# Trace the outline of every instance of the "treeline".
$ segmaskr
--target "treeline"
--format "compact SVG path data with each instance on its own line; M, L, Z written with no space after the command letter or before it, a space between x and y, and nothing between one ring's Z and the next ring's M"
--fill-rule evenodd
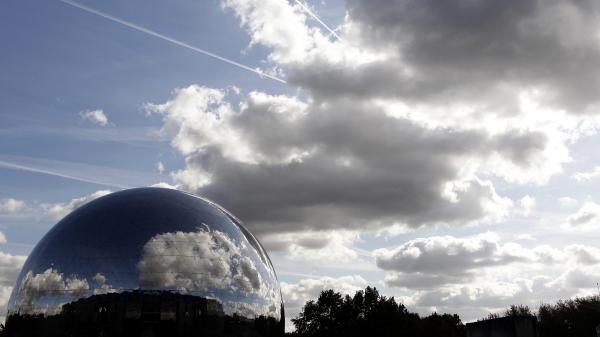
M537 316L539 337L597 337L600 333L600 320L600 297L595 296L578 298L567 300L561 300L554 304L542 304L536 313L527 306L522 305L512 306L502 314L504 316L518 316L533 315ZM491 315L487 318L492 318L499 317L499 315Z
M369 287L350 296L341 294L332 290L324 290L316 300L311 300L306 303L298 317L291 319L297 331L286 334L290 337L332 337L375 336L384 337L391 336L400 337L404 336L417 337L466 337L466 328L457 314L433 314L422 317L416 313L411 312L401 303L396 302L394 298L380 295L376 288ZM502 313L489 315L482 320L511 316L537 316L539 337L598 337L596 330L600 325L600 297L593 296L559 301L553 304L542 304L536 312L523 305L513 305ZM5 336L4 326L0 325L0 337Z
M379 294L376 288L367 287L364 291L357 291L353 297L329 290L322 291L318 299L307 301L298 317L291 319L297 331L286 334L291 337L379 336L443 337L466 337L466 328L457 314L440 314L436 313L423 317L411 312L402 304L395 301L394 297L388 298ZM600 297L593 296L559 301L553 304L542 304L536 312L524 305L512 305L506 311L489 315L481 320L512 316L533 316L537 318L539 337L596 337L600 334Z
M376 288L368 287L363 291L356 292L353 297L329 290L323 291L316 301L311 300L306 303L298 317L291 319L297 330L287 336L302 337L325 337L382 336L441 337L461 337L466 336L465 328L458 315L444 314L435 313L425 317L421 317L416 313L409 312L403 304L399 303L392 297L388 298L379 294Z

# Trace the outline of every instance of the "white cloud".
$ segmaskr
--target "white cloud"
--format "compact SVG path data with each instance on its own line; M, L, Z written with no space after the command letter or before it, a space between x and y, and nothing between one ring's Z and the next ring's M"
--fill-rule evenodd
M464 238L448 236L439 236L415 239L407 242L394 249L379 249L373 252L377 266L386 271L386 283L390 285L408 288L429 288L447 284L457 284L470 281L476 276L474 271L488 267L497 266L502 266L517 262L536 259L534 253L526 250L516 243L501 244L499 236L494 233L488 233Z
M541 303L546 303L575 296L587 296L594 292L595 281L600 274L600 249L583 245L570 245L560 248L556 248L543 244L529 248L510 242L503 242L500 237L491 233L460 238L456 237L430 237L411 240L395 248L374 251L378 266L384 270L386 285L399 289L407 305L420 313L439 312L458 312L464 321L480 318L491 312L503 310L510 304L525 304L535 308Z
M159 173L159 174L163 174L164 170L165 172L165 167L163 163L164 162L159 161L156 166L156 168Z
M305 56L307 52L315 47L315 39L323 38L317 33L317 29L309 29L305 24L306 18L302 8L292 6L288 3L275 0L222 0L222 5L226 8L232 9L239 19L241 23L257 34L251 34L252 44L261 44L274 50L269 57L277 62L285 63L295 61Z
M525 196L519 200L519 204L522 210L523 215L528 217L535 208L537 204L536 199L528 195Z
M588 172L578 172L573 175L573 178L579 182L587 182L595 179L599 177L600 177L600 166L595 166L592 171Z
M378 249L373 252L378 267L386 272L385 282L390 286L411 289L423 289L428 290L450 285L462 285L488 278L503 277L503 275L494 275L496 271L500 273L523 268L534 270L539 266L545 268L549 266L588 266L600 263L600 250L592 247L581 245L571 245L558 249L543 244L530 248L526 248L514 242L502 242L496 233L486 233L462 238L450 236L435 236L411 240L395 248Z
M8 301L17 277L27 257L0 252L0 325L4 322ZM2 232L0 232L0 244L7 243L6 238Z
M155 289L174 289L182 292L197 291L212 291L216 289L227 290L231 289L250 294L265 294L272 289L264 289L262 277L253 260L245 255L245 249L223 232L199 230L193 233L185 233L181 232L160 234L152 238L144 245L141 260L136 264L139 271L139 283L142 288Z
M558 199L559 205L562 207L571 207L577 205L579 202L575 199L571 197L565 196L567 197L562 197Z
M600 205L590 201L583 204L581 208L576 212L568 216L566 220L565 227L573 229L586 229L595 228L600 225Z
M517 235L516 240L527 241L536 241L536 239L533 235L526 233L521 234Z
M27 258L26 256L14 255L2 252L0 252L0 286L13 286L22 266Z
M13 198L6 198L8 199L4 199L0 200L0 213L14 213L19 211L25 208L26 205L24 201L15 199Z
M151 187L166 188L173 189L177 189L177 186L175 186L166 182L161 182L151 185Z
M8 299L10 298L10 294L12 291L12 287L2 286L0 286L0 324L4 324L4 322L6 319L6 312L7 308L6 306L8 303Z
M49 296L57 295L64 296L73 299L84 297L88 292L90 288L86 279L82 279L72 276L66 278L57 270L50 268L41 273L34 275L31 270L26 274L21 282L16 298L19 308L22 313L30 314L39 313L55 314L60 311L62 304L49 304L41 305L40 299Z
M12 292L12 286L0 286L0 324L3 324L5 321L5 315L7 311L7 304L9 300L11 292Z
M363 289L367 286L367 281L359 275L353 275L349 276L344 276L335 278L331 277L311 278L302 279L293 284L285 282L281 282L282 292L285 300L286 308L288 308L297 310L301 308L307 300L317 298L321 291L329 289L333 289L344 294L349 294L353 295L356 291Z
M573 288L568 289L556 286L553 279L542 276L529 279L516 276L510 281L487 279L479 279L474 283L450 286L413 294L411 301L413 307L423 312L429 312L433 311L459 313L463 322L482 318L490 312L498 312L506 309L509 305L518 304L524 304L536 309L541 300L546 303L571 296L576 293Z
M111 193L111 191L107 190L99 190L92 193L92 194L77 198L75 198L68 202L64 203L48 204L42 205L46 210L51 217L56 220L60 219L69 214L78 208L93 200Z
M499 312L514 304L525 304L535 309L542 303L551 303L561 299L570 298L576 296L588 296L594 294L595 281L598 275L597 269L569 268L559 268L566 271L557 277L544 275L544 270L537 270L538 276L521 277L522 271L515 269L503 270L507 277L489 276L479 277L471 282L447 285L424 290L412 291L408 293L406 302L410 308L422 313L428 313L433 311L459 313L463 322L482 318L490 312Z
M103 126L107 126L110 124L108 118L102 109L98 109L96 110L87 110L79 112L79 114L82 120L98 125Z
M118 290L113 288L112 286L107 283L107 279L106 278L103 274L99 273L97 273L93 278L96 284L96 286L93 291L94 295L99 295L103 294L114 293L118 291Z

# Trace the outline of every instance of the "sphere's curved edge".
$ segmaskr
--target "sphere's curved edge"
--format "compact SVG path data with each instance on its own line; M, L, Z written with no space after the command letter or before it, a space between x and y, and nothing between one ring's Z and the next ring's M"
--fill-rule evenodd
M24 265L9 301L5 332L7 336L89 336L140 336L144 335L193 336L201 335L222 336L238 335L279 336L284 333L284 310L280 287L274 268L264 248L240 220L218 204L199 196L172 189L156 187L144 187L114 192L90 202L60 220L36 246Z

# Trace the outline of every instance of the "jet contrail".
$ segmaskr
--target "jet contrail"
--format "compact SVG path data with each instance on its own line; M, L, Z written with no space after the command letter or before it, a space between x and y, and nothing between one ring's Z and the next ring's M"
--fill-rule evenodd
M127 188L131 188L128 186L117 184L75 176L68 174L49 170L41 168L38 168L0 160L0 168L4 168L36 173L59 177L63 178L77 181L90 183L107 186L117 187L122 189Z
M341 37L332 29L319 18L311 9L299 0L294 0L298 5L302 7L305 12L307 13L315 20L319 23L340 41L342 41Z
M76 2L71 0L60 0L61 2L76 7L89 13L97 15L104 18L123 25L133 29L150 35L174 44L194 51L199 53L227 63L259 75L285 84L288 83L284 80L275 76L270 75L258 70L237 62L218 55L178 40L143 27L95 9Z

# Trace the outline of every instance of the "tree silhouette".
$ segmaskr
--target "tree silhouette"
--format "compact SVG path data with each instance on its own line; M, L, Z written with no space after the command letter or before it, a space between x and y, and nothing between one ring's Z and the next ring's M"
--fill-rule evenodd
M524 305L512 305L505 311L504 316L507 317L515 317L530 316L534 316L533 312L532 311L528 306Z
M464 336L464 326L457 315L442 315L434 314L421 319L418 314L409 312L403 304L399 303L392 297L388 298L380 295L376 288L368 287L363 291L357 291L352 298L348 295L344 296L332 290L323 290L316 301L311 300L306 303L298 317L291 319L297 329L294 335L301 337L352 336L378 336L453 337Z
M596 330L600 325L600 297L596 296L580 298L565 300L560 300L554 304L542 304L538 310L537 315L527 306L523 305L513 305L501 314L490 314L484 319L490 319L504 317L537 316L539 335L542 337L598 337Z
M592 297L576 298L571 300L559 301L555 305L545 304L541 305L538 311L539 330L541 336L548 337L597 337L596 327L600 325L600 299L597 295Z

